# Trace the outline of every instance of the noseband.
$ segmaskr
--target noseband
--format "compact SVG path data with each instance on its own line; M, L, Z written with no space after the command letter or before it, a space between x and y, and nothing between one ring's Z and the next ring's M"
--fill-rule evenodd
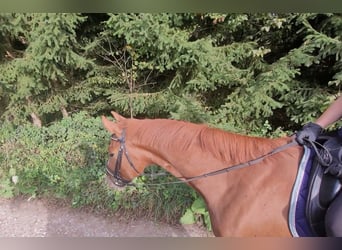
M108 161L106 169L107 174L111 176L113 179L114 184L120 187L122 187L130 184L131 181L124 179L121 175L120 171L122 162L122 158L123 154L124 154L127 160L130 165L135 171L135 172L139 174L138 170L136 168L132 162L131 159L128 154L125 144L125 129L123 129L121 137L119 138L114 134L111 135L111 140L118 142L120 142L120 145L115 164L115 168L113 172L109 167L109 161ZM114 154L110 154L109 157L114 157Z

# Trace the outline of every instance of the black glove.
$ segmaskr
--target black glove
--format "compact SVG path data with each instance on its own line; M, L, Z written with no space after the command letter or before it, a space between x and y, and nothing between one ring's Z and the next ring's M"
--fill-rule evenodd
M315 141L323 129L322 127L315 123L314 123L311 122L305 125L304 125L302 129L296 133L296 140L299 144L303 145L305 144L305 140L303 139L306 139L310 141Z

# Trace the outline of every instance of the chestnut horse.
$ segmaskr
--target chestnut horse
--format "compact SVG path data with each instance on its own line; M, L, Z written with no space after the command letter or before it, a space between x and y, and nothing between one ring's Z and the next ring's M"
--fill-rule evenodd
M159 166L178 178L183 179L217 171L236 165L253 160L293 141L290 137L278 138L274 139L254 137L227 132L216 128L211 128L206 125L166 119L133 119L125 118L113 111L112 114L116 121L111 121L102 115L102 123L112 136L109 148L109 158L107 166L107 175L117 186L124 186L142 173L147 166L154 164ZM291 236L288 224L288 215L290 199L292 188L303 151L302 146L292 145L279 152L268 156L248 167L203 178L196 178L187 183L202 195L207 205L211 220L214 236L235 236L239 237L270 236Z

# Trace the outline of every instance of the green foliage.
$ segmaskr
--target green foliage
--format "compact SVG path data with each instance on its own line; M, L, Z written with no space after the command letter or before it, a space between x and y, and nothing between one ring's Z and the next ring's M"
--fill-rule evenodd
M190 115L206 118L206 122L214 125L252 133L258 132L266 121L270 121L273 130L282 125L288 129L293 129L317 116L333 94L337 96L341 82L341 14L276 14L272 13L238 14L205 13L199 14L138 13L102 14L29 14L1 14L0 19L3 25L0 31L5 50L14 55L14 60L2 57L0 84L1 103L5 110L1 110L2 117L18 124L34 113L46 124L60 118L60 111L74 112L85 110L94 115L114 109L125 115L143 117L177 117L190 120L179 107L188 105L189 98L199 107ZM20 45L16 47L13 41Z
M49 127L38 128L31 125L27 125L21 126L8 132L8 128L2 126L2 132L7 132L1 134L1 179L6 182L14 176L18 177L17 183L13 183L13 191L16 194L22 193L34 196L41 194L53 194L66 197L74 193L80 192L82 188L87 189L88 184L94 182L100 183L102 181L105 152L104 141L106 134L103 130L99 120L89 117L83 113L81 113L71 118L64 119L59 123L54 124ZM77 176L84 177L83 183L79 183Z
M191 207L188 208L180 219L181 224L193 224L197 222L201 222L210 231L212 230L209 213L207 209L207 207L204 201L201 197L197 195L196 199L194 201L191 206Z
M75 85L79 84L83 79L84 70L90 68L91 64L87 59L80 55L81 47L77 40L77 36L76 32L79 24L86 19L77 14L45 14L37 13L35 14L15 14L10 21L12 25L16 24L22 28L22 35L19 36L22 49L20 54L3 64L1 69L3 73L0 80L8 90L8 98L7 109L3 116L20 121L29 114L33 112L43 116L52 113L60 112L61 108L66 108L71 101L67 97L71 95L70 91L75 89ZM63 94L68 90L68 95Z
M341 62L342 44L340 28L342 20L342 16L329 14L323 15L314 14L310 15L304 14L298 17L297 22L303 25L298 32L304 36L302 45L297 48L292 49L287 55L282 58L291 68L297 68L299 77L293 79L288 85L289 91L280 98L284 102L289 104L285 106L288 115L292 121L302 124L316 119L336 97L339 93L341 84L340 77L342 66ZM317 19L323 19L319 23Z

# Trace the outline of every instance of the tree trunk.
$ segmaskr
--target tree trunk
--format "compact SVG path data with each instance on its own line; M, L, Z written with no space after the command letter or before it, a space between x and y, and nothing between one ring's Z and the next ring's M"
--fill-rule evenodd
M38 127L42 127L42 123L40 118L34 113L32 112L30 115L32 119L33 124Z
M64 119L65 118L69 116L69 115L65 107L61 107L61 111Z

